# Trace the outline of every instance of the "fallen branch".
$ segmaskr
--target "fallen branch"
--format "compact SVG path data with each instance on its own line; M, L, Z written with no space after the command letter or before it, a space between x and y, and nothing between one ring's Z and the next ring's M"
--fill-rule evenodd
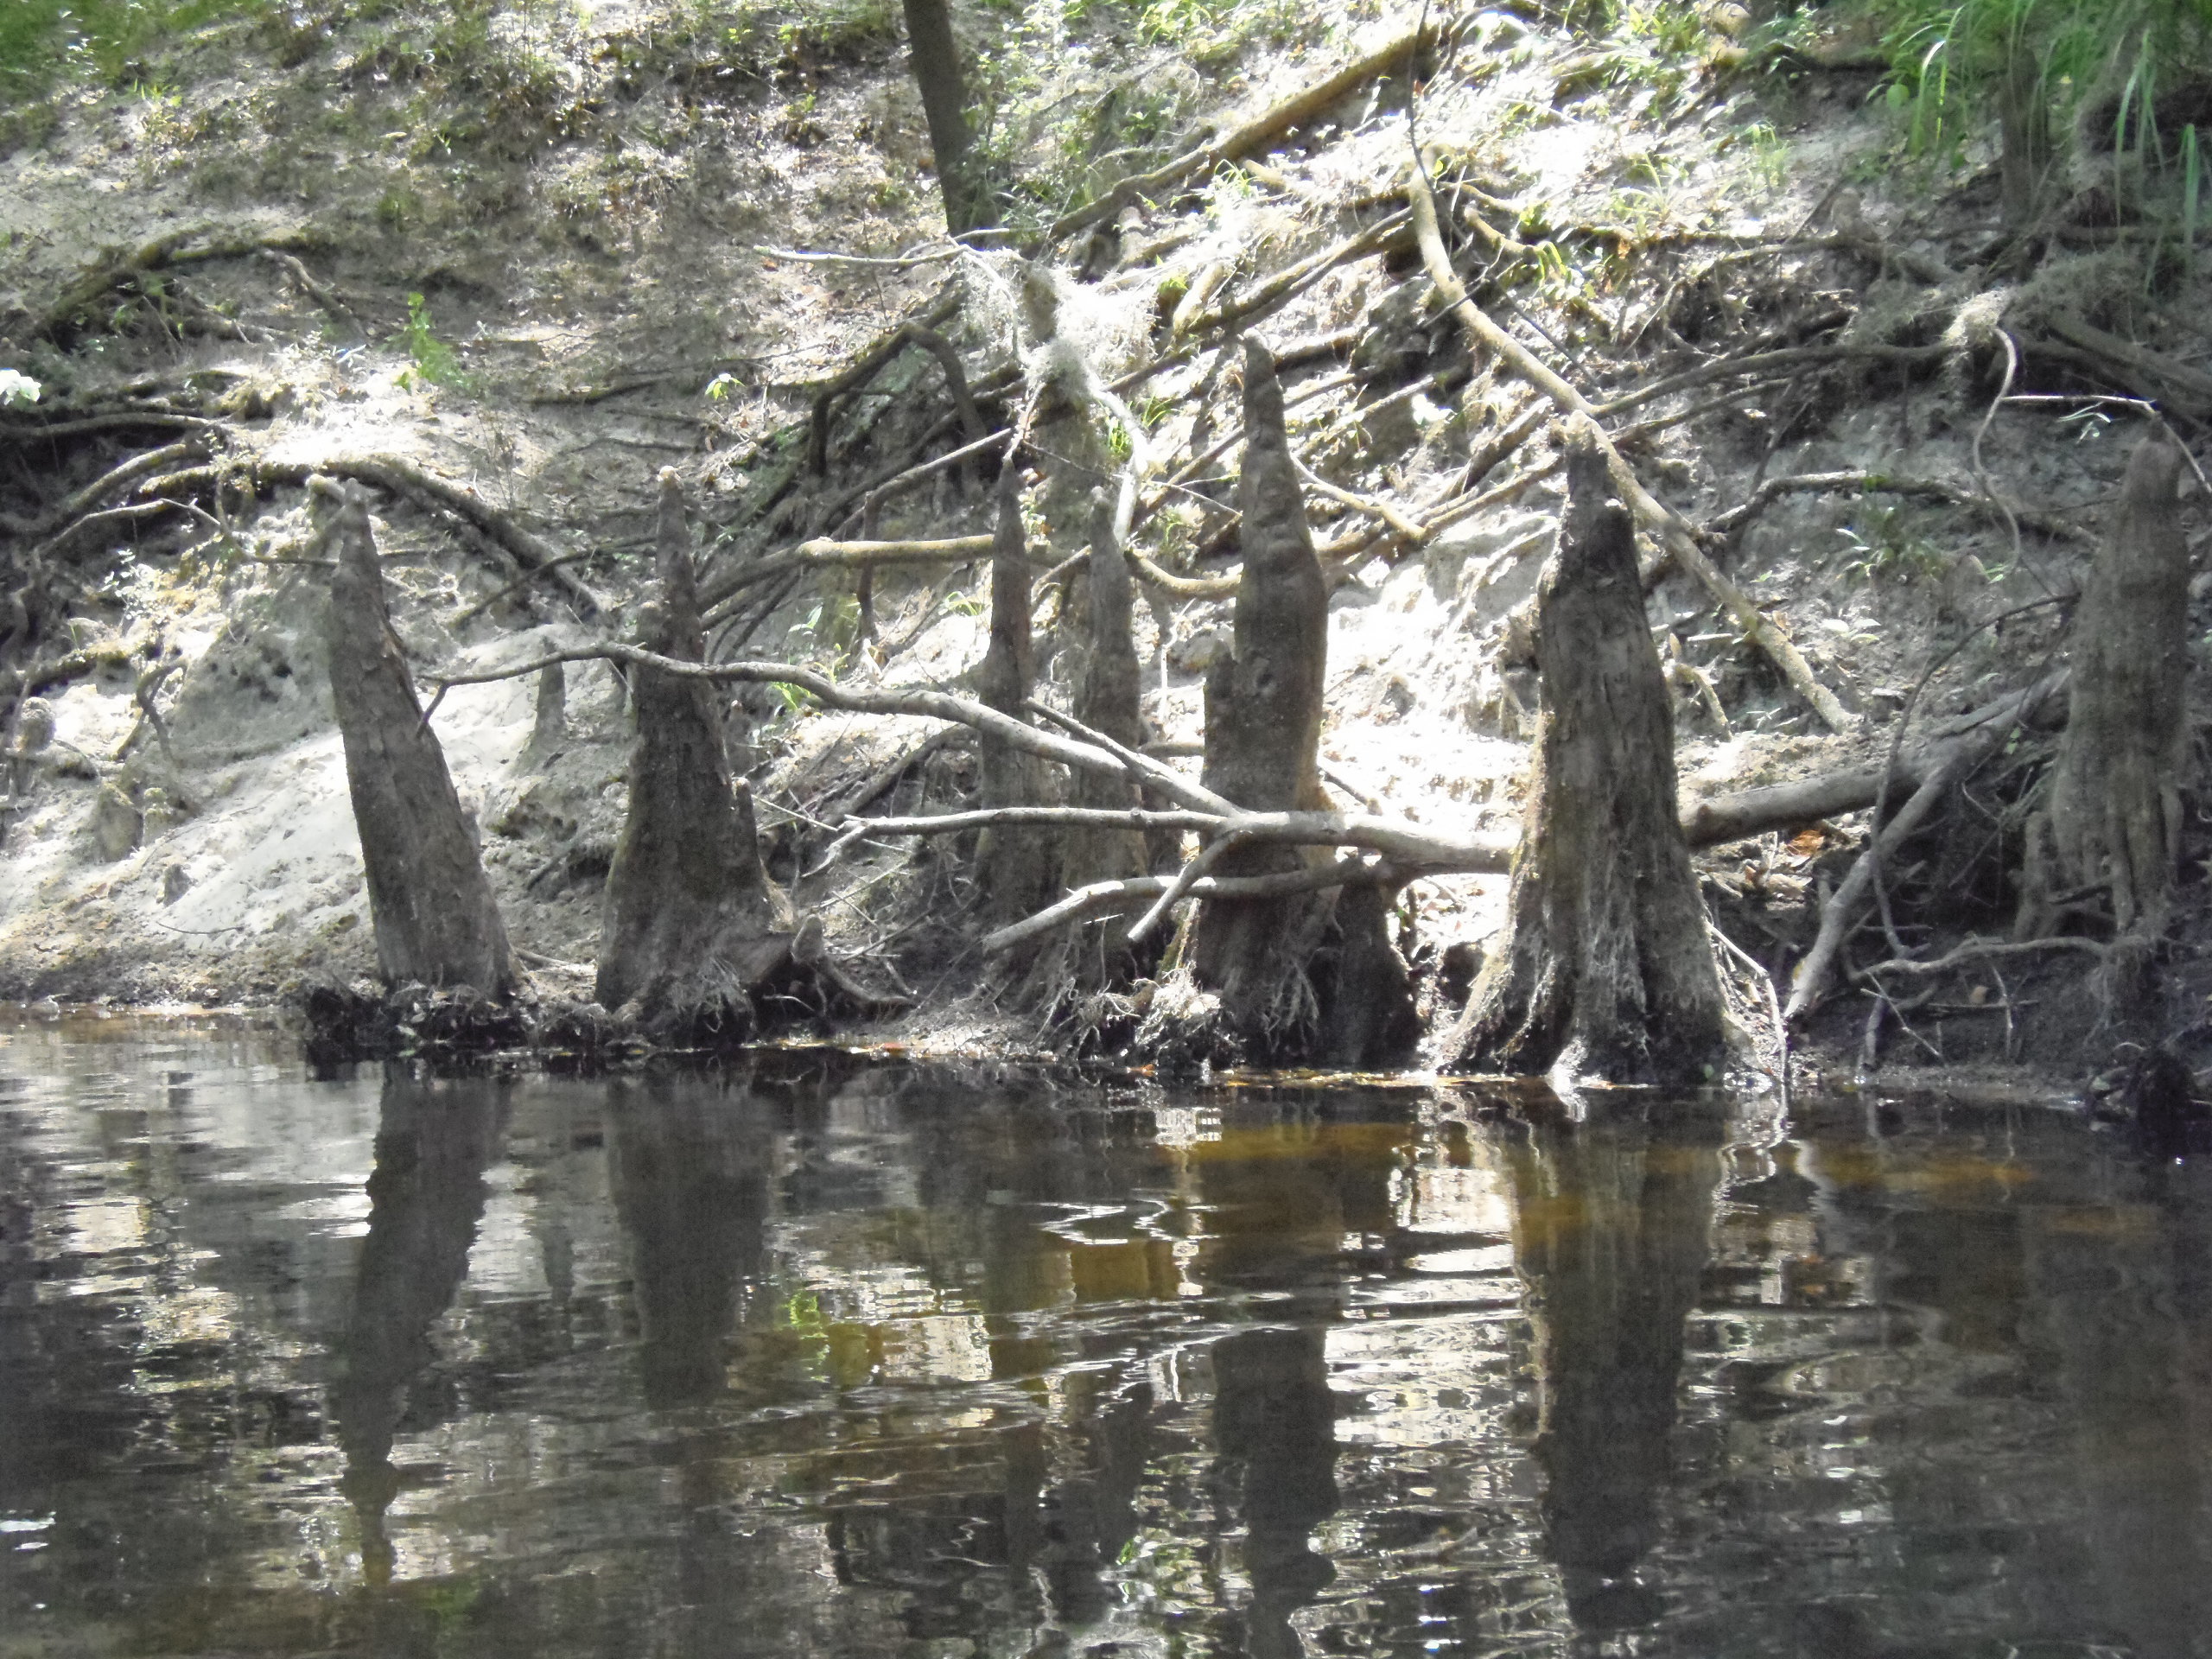
M957 289L941 294L921 315L904 321L862 351L846 368L817 386L810 424L809 470L818 477L826 472L830 429L838 402L861 389L912 343L925 344L945 367L957 404L966 404L960 412L971 437L980 435L982 426L957 354L935 330L957 313L961 299Z
M1382 861L1345 859L1314 868L1248 877L1200 877L1191 883L1183 897L1194 900L1273 897L1351 885L1396 885L1410 878ZM1144 876L1095 883L1076 890L1048 908L986 936L980 944L986 954L998 954L1060 926L1103 911L1128 908L1169 891L1174 878Z
M1965 742L1982 746L1990 732L2008 735L2018 725L2032 723L2055 695L2055 683L2048 680L1999 698L1944 725L1931 742L1896 753L1887 762L1691 800L1680 809L1685 836L1693 847L1712 846L1776 830L1795 828L1872 806L1898 792L1916 790Z
M1949 970L1974 961L2021 955L2049 950L2075 950L2102 957L2109 955L2111 947L2104 942L2071 936L2058 936L2034 940L2003 943L1971 938L1943 957L1927 961L1897 958L1870 965L1862 971L1870 975L1891 972L1925 977Z
M565 566L572 561L504 512L470 492L393 456L330 456L314 461L276 461L249 454L233 462L185 469L155 479L150 486L158 494L173 496L219 488L230 480L245 480L257 489L263 485L303 486L318 474L348 478L463 521L507 553L525 572L546 574L572 598L580 616L588 620L607 610L607 602ZM174 459L181 445L153 454Z
M1636 517L1660 538L1667 553L1722 604L1747 639L1765 653L1823 722L1837 732L1852 731L1857 723L1832 692L1820 683L1796 647L1742 589L1719 571L1699 546L1693 526L1648 492L1602 431L1599 435L1616 488ZM1453 270L1440 232L1426 174L1418 172L1407 193L1428 276L1470 338L1471 346L1505 363L1548 398L1562 415L1580 414L1597 423L1597 408L1471 302Z
M1061 217L1048 227L1040 241L1052 245L1116 218L1125 207L1205 173L1224 162L1235 162L1273 145L1284 134L1323 113L1359 86L1403 67L1418 46L1439 37L1443 30L1437 25L1419 25L1231 130L1218 140L1197 147L1145 174L1124 179L1095 201Z
M810 568L871 568L881 564L968 563L990 556L993 537L988 534L932 540L846 541L817 538L785 551L755 560L721 582L704 598L706 620L711 625L726 618L728 603L747 588L776 577Z
M1963 507L2003 524L2005 508L1977 490L1939 480L1896 477L1872 472L1837 472L1781 477L1764 481L1745 502L1710 521L1700 533L1708 537L1732 537L1783 494L1796 493L1888 493ZM2098 540L2094 531L2052 514L2014 505L2009 511L2018 524L2055 539L2070 540L2094 546Z

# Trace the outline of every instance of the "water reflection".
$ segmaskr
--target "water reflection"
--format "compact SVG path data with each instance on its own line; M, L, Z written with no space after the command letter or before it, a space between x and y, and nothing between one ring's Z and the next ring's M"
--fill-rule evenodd
M219 1027L0 1024L0 1623L11 1653L626 1655L1455 1654L2185 1656L2207 1652L2212 1206L2199 1168L2160 1166L2056 1113L1813 1103L1787 1125L1755 1101L1706 1114L1628 1099L1573 1120L1548 1100L1419 1090L1224 1089L1197 1096L776 1055L723 1077L434 1083L395 1071L307 1083L279 1050Z
M1535 1328L1540 1407L1534 1455L1546 1478L1541 1510L1551 1556L1559 1567L1568 1612L1578 1630L1595 1636L1656 1623L1665 1604L1637 1572L1660 1536L1688 1317L1698 1304L1726 1125L1720 1112L1700 1103L1653 1104L1632 1096L1578 1123L1554 1111L1535 1111L1523 1131L1504 1135L1514 1192L1514 1250Z
M403 1483L391 1459L395 1434L409 1404L410 1392L434 1357L429 1329L448 1310L467 1274L469 1255L488 1195L483 1176L496 1154L506 1113L505 1090L495 1084L476 1080L434 1083L417 1080L393 1062L385 1067L375 1142L375 1167L365 1185L372 1205L342 1334L334 1345L330 1402L345 1466L341 1486L359 1517L363 1573L372 1586L389 1582L394 1560L384 1520Z

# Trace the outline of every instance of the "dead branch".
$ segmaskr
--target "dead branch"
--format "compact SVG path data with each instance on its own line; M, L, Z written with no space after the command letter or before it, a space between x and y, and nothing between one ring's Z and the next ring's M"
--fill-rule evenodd
M1236 161L1269 147L1285 133L1322 114L1357 86L1402 67L1418 47L1441 37L1444 25L1423 25L1402 33L1376 49L1242 124L1216 141L1199 146L1143 175L1122 180L1102 197L1053 222L1041 239L1045 245L1056 244L1117 216L1124 207L1211 170L1221 162Z
M209 448L206 438L194 437L144 453L118 466L71 494L67 499L38 519L28 521L0 517L0 531L39 539L54 538L67 530L77 518L149 476L178 462L207 455Z
M1823 722L1837 732L1849 732L1857 724L1838 699L1814 677L1802 653L1745 592L1719 571L1698 545L1694 527L1647 491L1609 439L1598 433L1617 489L1638 520L1660 538L1668 554L1699 581L1727 611L1746 637L1769 657ZM1588 400L1473 304L1452 267L1440 233L1426 175L1416 176L1408 192L1425 264L1432 280L1469 336L1471 347L1506 363L1549 399L1562 415L1577 414L1589 417L1594 429L1599 413Z
M1396 886L1409 878L1384 861L1353 858L1306 869L1248 877L1199 877L1191 882L1182 897L1195 900L1276 897L1347 885ZM1103 911L1123 909L1166 893L1178 878L1146 876L1094 883L1075 891L1046 909L985 937L980 946L988 954L998 954L1058 927Z
M1943 345L1906 346L1856 343L1785 348L1714 361L1615 397L1593 407L1599 416L1609 416L1625 412L1662 397L1730 378L1761 376L1847 361L1858 361L1910 368L1936 365L1951 353L1952 348Z
M145 486L161 495L176 496L219 489L235 480L257 488L268 485L303 486L317 474L347 478L409 499L419 506L459 519L502 549L526 572L545 574L570 596L581 618L588 620L607 610L606 601L565 566L569 562L555 548L477 495L394 456L331 456L315 461L277 461L251 454L234 463L187 468L154 479ZM160 454L165 466L181 445L139 459L148 462Z
M1823 907L1821 924L1815 943L1795 970L1785 1019L1794 1022L1825 995L1836 975L1844 944L1862 914L1878 872L1933 812L1954 785L1979 767L2065 683L2065 674L2050 675L2036 685L1989 707L1986 717L1928 757L1918 769L1920 784L1891 819L1882 827ZM1890 776L1903 777L1904 769L1901 757L1891 756Z
M333 289L319 281L296 256L272 248L259 249L259 257L275 266L293 286L334 319L352 327L365 340L375 338L350 306Z
M2199 422L2212 416L2212 376L2182 364L2171 356L2152 353L2129 340L2094 327L2068 313L2056 312L2045 319L2050 330L2074 348L2111 365L2113 377L2133 387L2143 376L2168 388L2160 403Z
M786 551L755 560L721 581L706 595L707 620L711 625L726 618L732 600L747 589L772 579L810 568L871 568L881 564L969 563L990 556L993 537L981 534L935 540L840 542L823 537L810 540Z
M2047 950L2075 950L2101 957L2110 955L2111 946L2103 942L2076 937L2061 936L2030 941L1997 942L1972 938L1943 957L1926 961L1900 957L1870 965L1863 970L1869 975L1893 972L1915 976L1930 976L1978 961L2023 955Z
M111 246L86 265L35 329L35 338L65 346L94 321L93 313L110 293L136 285L148 273L177 264L255 254L264 250L307 250L320 245L319 238L302 230L241 238L219 235L214 226L203 225L168 232L131 249Z
M1782 477L1765 480L1745 502L1708 522L1700 533L1709 538L1733 536L1783 494L1799 493L1887 493L1962 507L2003 524L2005 507L1977 490L1939 480L1896 477L1872 472L1838 472ZM2098 537L2088 527L2070 523L2057 515L2012 505L2010 514L2020 525L2050 537L2094 545Z
M1268 308L1295 296L1340 264L1410 246L1410 219L1402 211L1332 245L1281 270L1249 290L1194 315L1178 333L1196 335L1229 328L1250 321Z
M955 315L960 304L959 292L955 288L941 293L919 316L904 321L868 346L844 369L816 387L810 428L809 470L818 477L826 472L830 430L837 404L861 388L912 343L922 343L925 335L945 348L938 361L950 358L948 377L958 377L954 385L955 401L968 396L969 407L962 411L963 422L976 413L957 354L934 331ZM981 417L975 416L969 435L980 433Z

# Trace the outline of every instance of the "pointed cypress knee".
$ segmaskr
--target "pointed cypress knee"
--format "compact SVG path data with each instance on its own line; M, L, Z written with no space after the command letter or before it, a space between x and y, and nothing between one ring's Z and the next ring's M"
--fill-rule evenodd
M438 741L424 721L401 649L392 631L364 493L318 477L309 486L319 542L334 564L327 623L330 676L365 871L380 973L389 985L467 986L496 997L515 989L516 974L506 932Z
M650 1025L737 1039L749 1032L755 1020L751 992L789 963L791 934L777 928L776 907L760 859L749 792L728 772L717 702L710 683L641 665L634 671L638 730L630 763L628 809L607 878L595 996L603 1007L615 1010L634 1002ZM681 490L673 471L662 472L658 531L659 602L642 617L645 645L663 655L695 661L703 658L703 628Z
M1133 638L1134 583L1126 554L1116 532L1114 503L1106 491L1093 492L1088 570L1082 614L1084 648L1073 698L1075 716L1084 724L1131 749L1141 748L1145 740L1141 709L1141 671ZM1147 837L1141 831L1111 829L1075 831L1068 836L1065 880L1070 887L1143 874L1151 862ZM1141 805L1141 791L1126 779L1080 772L1071 782L1074 804L1120 810ZM1173 837L1165 850L1171 857L1174 852Z
M1238 492L1243 568L1235 605L1231 654L1208 671L1204 783L1241 806L1264 812L1323 808L1317 764L1326 669L1328 589L1304 514L1302 486L1288 446L1281 390L1272 356L1256 340L1244 347L1245 446ZM1376 1065L1403 1056L1415 1035L1408 976L1386 936L1387 902L1339 889L1274 899L1206 901L1193 931L1192 966L1199 986L1217 995L1230 1030L1260 1058ZM1248 875L1293 870L1324 853L1264 846L1226 854L1215 868L1220 874Z
M1605 456L1587 423L1578 421L1567 431L1568 501L1537 599L1540 712L1522 837L1513 864L1506 925L1444 1049L1452 1068L1602 1077L1616 1083L1696 1084L1724 1058L1724 1007L1700 899L1677 816L1672 709L1646 620L1629 512L1611 493Z
M979 700L1001 713L1020 720L1033 682L1034 651L1031 621L1032 587L1021 512L1020 471L1008 466L999 480L992 561L989 639L978 675ZM1004 925L1032 913L1058 895L1059 842L1053 833L1027 826L982 830L976 850L982 916L991 925ZM1039 804L1048 799L1044 770L1033 757L985 736L980 743L980 804L987 808Z
M2047 806L2030 825L2029 861L2018 932L2037 938L2057 925L2061 893L2103 887L2110 897L2115 930L2122 938L2153 941L2166 927L2181 851L2182 787L2190 737L2187 718L2190 552L2179 508L2183 453L2160 434L2144 438L2131 457L2117 508L2088 578L2074 623L2069 718L2054 768Z

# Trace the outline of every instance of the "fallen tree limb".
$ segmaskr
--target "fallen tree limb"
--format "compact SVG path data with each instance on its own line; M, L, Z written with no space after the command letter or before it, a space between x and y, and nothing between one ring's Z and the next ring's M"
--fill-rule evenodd
M1827 346L1789 347L1708 363L1592 405L1600 418L1624 413L1657 398L1726 378L1764 375L1850 360L1904 367L1933 365L1950 355L1953 348L1946 346L1903 346L1872 344L1840 344Z
M1124 179L1096 200L1062 217L1047 228L1040 240L1047 246L1114 219L1128 205L1270 146L1285 134L1324 112L1356 88L1404 66L1419 46L1440 36L1443 25L1429 24L1402 32L1382 46L1211 142L1195 148L1145 174Z
M1888 493L1962 507L2002 524L2007 509L1974 488L1939 480L1895 477L1872 472L1837 472L1787 476L1767 480L1743 503L1707 523L1701 533L1707 537L1732 537L1783 494L1794 493ZM2094 546L2099 538L2088 527L2069 523L2056 515L2013 505L2010 515L2018 524L2055 539L2070 540Z
M757 559L724 579L705 597L706 618L710 625L725 619L730 601L746 589L784 575L812 568L871 568L882 564L968 563L990 556L993 538L988 533L934 540L846 541L817 538L780 553Z
M588 620L607 610L606 601L565 566L572 561L506 514L469 491L393 456L329 456L315 461L277 461L247 454L232 462L185 469L152 480L154 493L173 496L221 487L226 481L243 480L257 488L264 484L303 486L318 474L347 478L413 501L416 505L461 519L507 553L526 572L546 575L574 600L580 616ZM174 446L155 454L170 455L185 446Z
M2047 327L2071 346L2138 375L2145 375L2169 388L2168 396L2159 401L2199 421L2212 414L2212 376L2156 353L2064 312L2056 312L2046 319Z
M168 232L133 248L107 248L88 264L36 327L34 337L65 346L94 319L92 314L107 295L165 267L223 257L242 257L264 250L308 250L320 245L317 237L301 230L250 237L220 236L213 226L203 225Z
M2075 950L2101 957L2110 955L2111 946L2104 942L2071 936L2059 936L2028 941L2000 942L1973 938L1942 957L1927 961L1897 958L1870 965L1862 971L1870 974L1893 972L1923 977L1948 971L1972 962L2053 950Z
M1264 898L1316 891L1332 886L1366 885L1395 886L1412 878L1386 862L1353 858L1309 869L1248 877L1199 877L1190 883L1184 896L1191 899ZM980 944L986 954L999 954L1059 926L1104 911L1127 908L1167 893L1177 877L1143 876L1091 884L1074 891L1048 908L986 936Z
M1889 798L1919 788L1961 743L1982 741L1977 734L2009 733L2017 724L2033 723L2055 695L2052 683L2046 682L1998 698L1940 727L1929 742L1898 753L1887 765L1873 764L1779 784L1693 799L1681 806L1684 834L1693 847L1711 846L1775 830L1793 828L1876 805L1885 795L1884 779L1887 772Z
M1857 723L1832 691L1819 683L1802 653L1745 592L1719 571L1698 545L1694 527L1647 491L1602 431L1599 435L1616 488L1636 518L1660 539L1668 555L1700 582L1726 609L1746 637L1765 654L1823 722L1837 732L1852 731ZM1471 302L1452 266L1438 227L1434 206L1425 172L1417 172L1407 193L1424 260L1431 279L1468 335L1471 347L1506 364L1548 398L1562 415L1579 414L1598 422L1597 408Z
M1817 938L1794 971L1784 1020L1795 1021L1824 997L1835 978L1845 943L1858 923L1879 871L1936 808L1953 785L1982 764L2066 682L2063 671L1989 708L1989 718L1980 720L1971 730L1927 757L1919 772L1920 782L1910 796L1878 832L1825 904ZM1892 757L1893 776L1903 776L1902 757Z
M957 289L942 294L918 316L905 320L862 351L846 368L817 386L810 423L809 470L818 477L826 472L830 429L838 402L862 387L912 343L925 344L945 364L957 404L965 403L961 413L964 423L973 418L969 436L976 436L981 423L957 354L935 330L956 313L961 301Z

